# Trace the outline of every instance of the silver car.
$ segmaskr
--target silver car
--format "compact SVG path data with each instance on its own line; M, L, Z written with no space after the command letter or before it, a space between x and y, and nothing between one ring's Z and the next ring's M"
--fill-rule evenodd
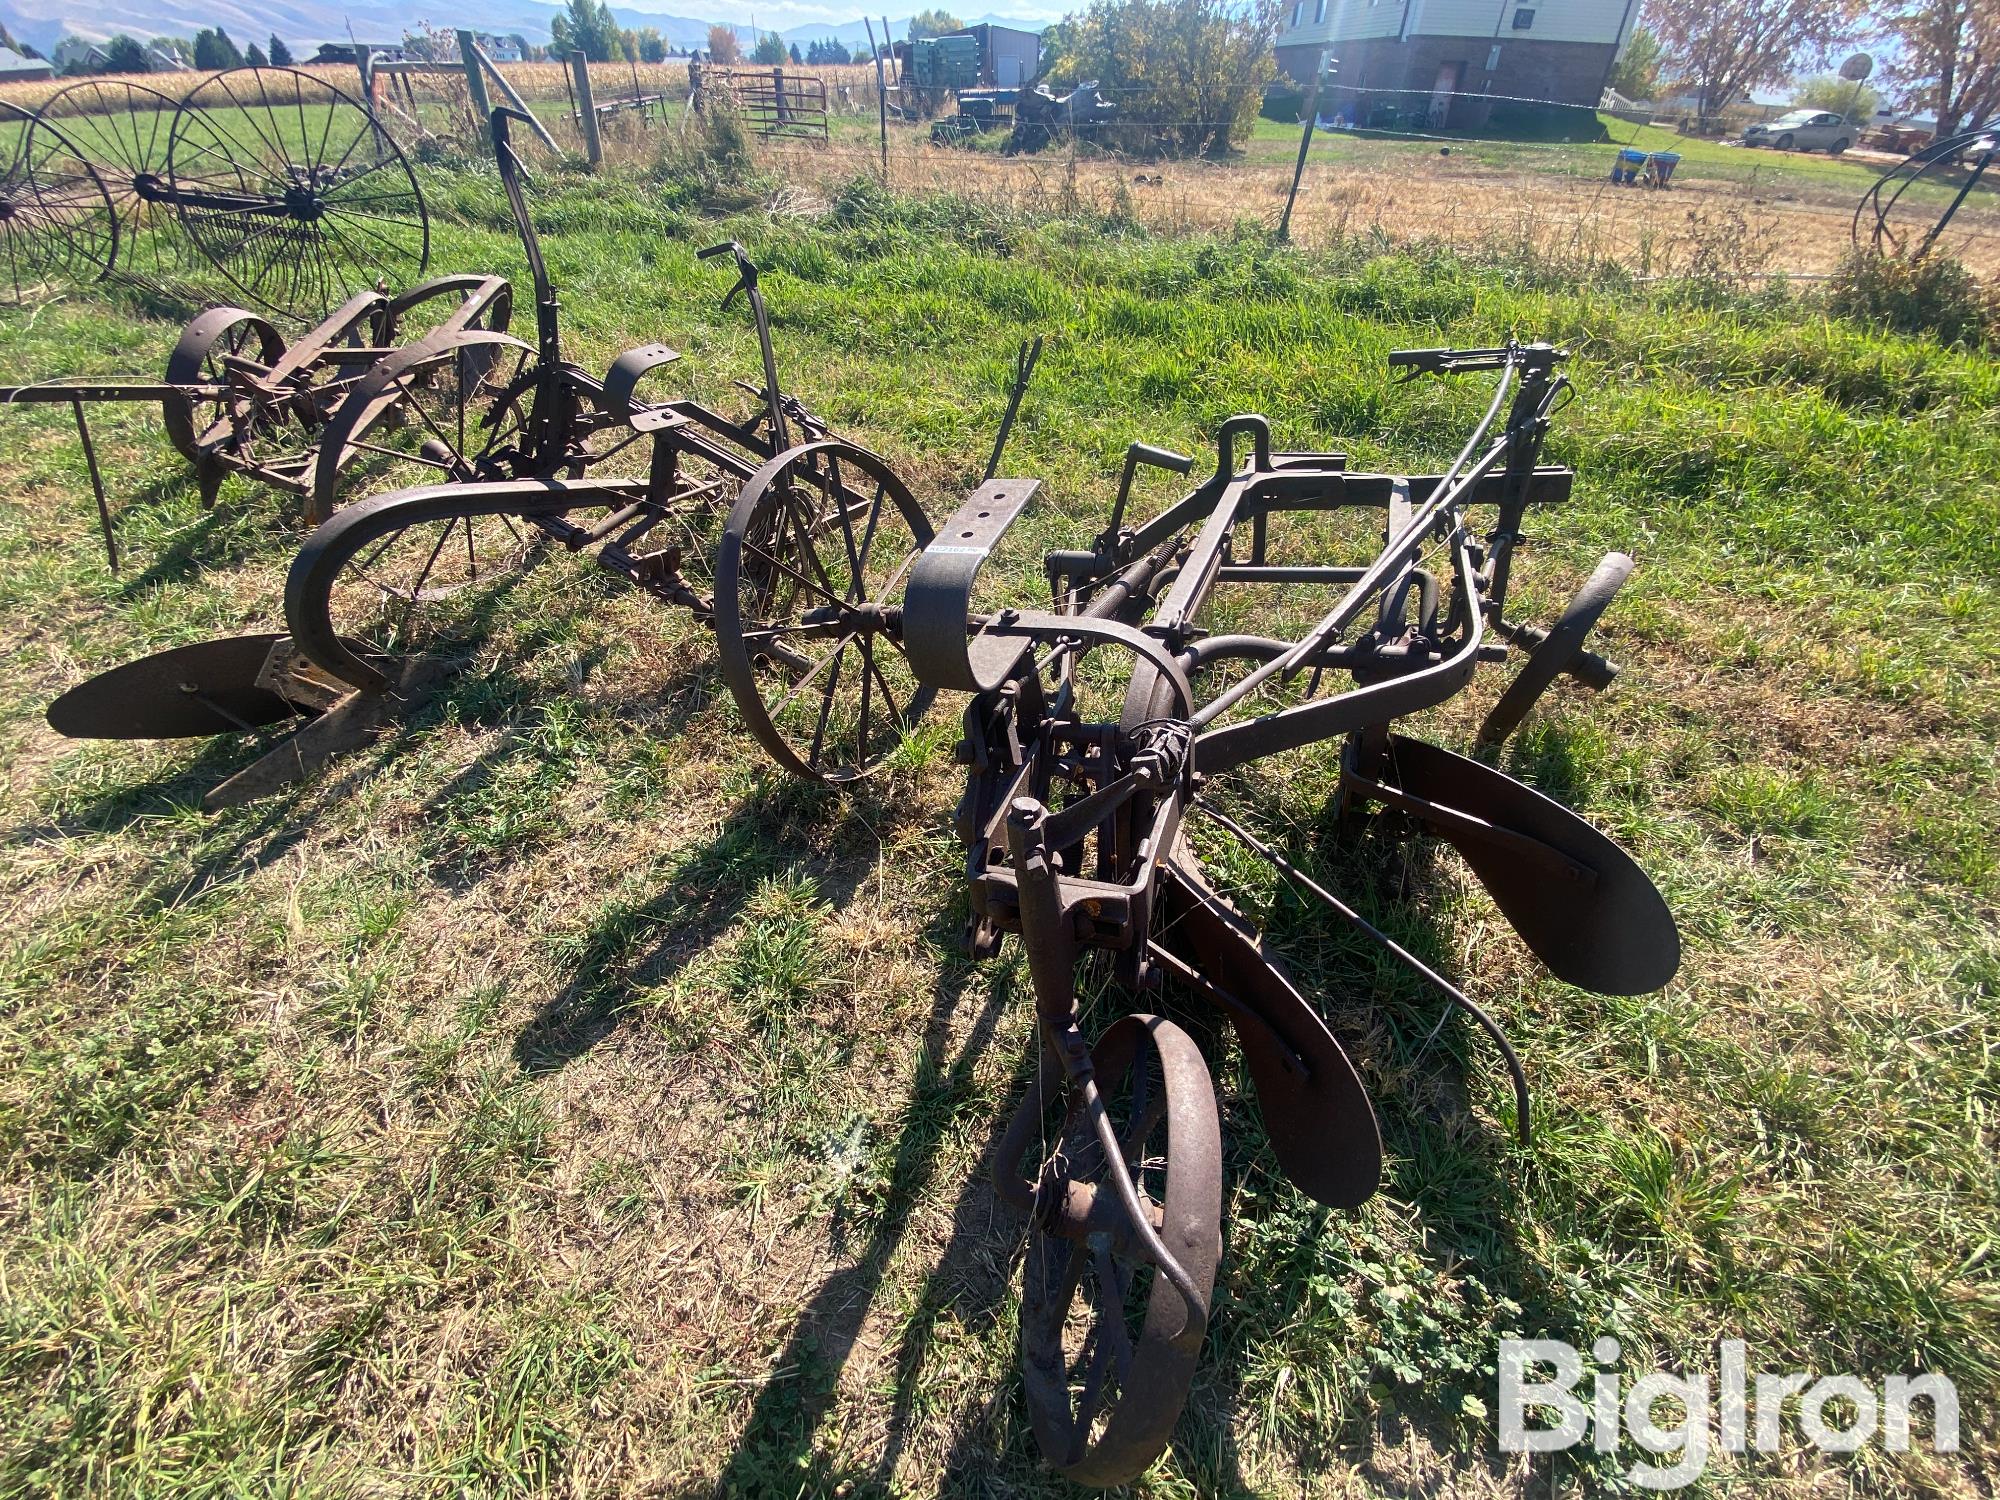
M1771 146L1781 150L1825 150L1836 156L1849 148L1859 129L1841 114L1806 108L1791 111L1769 122L1752 125L1744 132L1743 143L1747 146Z

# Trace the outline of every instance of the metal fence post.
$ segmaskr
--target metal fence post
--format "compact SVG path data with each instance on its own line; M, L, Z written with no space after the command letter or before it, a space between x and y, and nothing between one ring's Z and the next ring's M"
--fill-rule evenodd
M889 182L886 89L882 50L877 48L874 40L872 24L864 15L864 21L874 61L878 87L878 124L880 135L881 169L884 188Z
M588 162L593 169L601 166L603 155L598 116L595 107L586 53L579 49L570 51L569 59L575 84L579 124L583 132Z
M1305 167L1316 117L1317 97L1322 77L1326 74L1331 62L1322 50L1312 79L1305 94L1302 110L1304 121L1299 149L1292 180L1276 237L1281 243L1288 240L1291 217Z

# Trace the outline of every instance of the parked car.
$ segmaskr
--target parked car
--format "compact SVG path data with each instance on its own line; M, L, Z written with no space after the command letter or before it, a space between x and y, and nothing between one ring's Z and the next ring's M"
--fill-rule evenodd
M1825 150L1834 155L1845 152L1859 133L1859 126L1839 114L1807 108L1791 111L1769 122L1751 125L1744 133L1743 144L1747 146L1771 146L1781 150Z

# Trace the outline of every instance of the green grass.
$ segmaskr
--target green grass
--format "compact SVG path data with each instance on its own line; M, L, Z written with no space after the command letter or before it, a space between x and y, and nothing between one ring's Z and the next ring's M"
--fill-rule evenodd
M146 410L107 411L97 434L131 561L112 579L96 551L79 449L59 413L7 411L0 558L6 820L0 984L0 1487L9 1493L1063 1493L1037 1459L1012 1364L1018 1225L992 1199L982 1162L1023 1084L1031 1022L1019 955L965 961L950 716L853 801L785 781L739 729L703 630L558 557L506 594L470 667L383 744L280 800L212 818L190 808L251 746L64 743L40 722L48 699L90 672L164 645L271 626L297 529L281 500L234 481L205 513ZM786 382L839 428L887 454L937 515L977 480L1020 337L1050 336L1007 466L1048 481L1002 565L1030 598L1041 546L1077 544L1101 525L1124 446L1135 437L1199 454L1223 416L1262 409L1284 446L1343 445L1358 464L1418 468L1449 456L1484 394L1385 381L1387 349L1540 333L1570 345L1578 394L1552 445L1582 476L1568 508L1534 517L1520 598L1545 619L1608 547L1640 558L1603 645L1627 670L1607 697L1556 689L1506 763L1624 840L1668 895L1688 948L1680 978L1652 997L1597 998L1548 979L1446 850L1331 843L1329 746L1237 778L1221 795L1505 1018L1535 1083L1536 1150L1511 1145L1511 1095L1486 1043L1218 840L1202 839L1217 876L1266 926L1365 1074L1391 1151L1385 1193L1356 1214L1316 1209L1277 1172L1239 1062L1216 1052L1228 1141L1227 1233L1216 1315L1191 1405L1149 1494L1520 1492L1528 1477L1494 1455L1494 1342L1504 1332L1623 1341L1628 1367L1711 1364L1717 1338L1748 1338L1757 1368L1949 1373L1967 1413L1961 1458L1762 1459L1711 1474L1709 1492L1976 1493L2000 1393L2000 1291L1993 1278L2000 884L1991 813L2000 794L2000 375L1992 361L1829 321L1809 301L1660 294L1357 244L1314 257L1240 240L1154 241L1122 221L1026 223L974 205L841 191L827 216L700 218L714 185L589 183L545 172L536 190L575 358L588 369L656 338L685 352L668 377L713 398L754 365L754 339L694 249L735 234L765 265ZM0 323L0 352L19 377L156 370L177 331L160 309L78 298ZM439 268L521 269L490 173L434 174ZM1605 1489L1630 1452L1535 1460L1535 1492ZM1461 748L1499 684L1493 673L1412 731Z

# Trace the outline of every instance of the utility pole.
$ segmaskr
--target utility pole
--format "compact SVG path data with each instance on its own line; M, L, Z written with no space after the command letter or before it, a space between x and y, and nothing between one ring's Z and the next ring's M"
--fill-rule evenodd
M873 56L878 86L878 124L880 135L881 165L883 184L886 190L889 181L886 100L886 86L882 50L877 48L874 39L872 25L865 15L864 22ZM884 44L887 45L886 22Z
M1279 242L1288 242L1291 217L1305 167L1316 118L1317 97L1322 79L1335 64L1322 49L1317 67L1305 93L1302 109L1304 121L1294 174L1276 237Z

